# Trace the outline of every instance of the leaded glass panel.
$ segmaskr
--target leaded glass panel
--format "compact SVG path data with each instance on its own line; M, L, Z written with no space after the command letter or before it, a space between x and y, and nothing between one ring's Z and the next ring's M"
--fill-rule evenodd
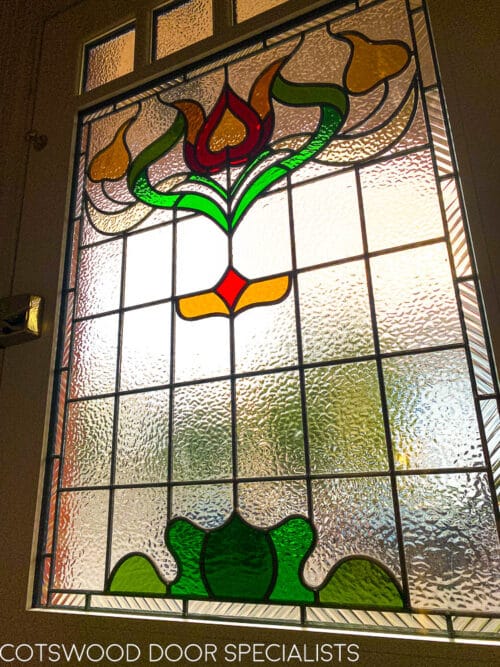
M95 111L82 113L65 284L46 502L45 539L41 553L37 604L178 614L285 620L290 623L401 626L438 633L457 623L469 628L471 616L499 612L497 506L491 462L498 463L498 388L490 354L476 274L473 268L424 10L419 3L385 0L321 17L259 43Z

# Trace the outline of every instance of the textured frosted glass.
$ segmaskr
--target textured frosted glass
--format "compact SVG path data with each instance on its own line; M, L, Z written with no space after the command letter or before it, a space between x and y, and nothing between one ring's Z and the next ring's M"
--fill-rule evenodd
M293 208L297 263L298 267L315 265L320 263L357 255L363 253L359 215L359 209L354 172L350 172L295 187L293 191Z
M53 462L51 474L50 498L47 522L47 527L45 547L45 553L52 553L52 547L54 534L56 510L57 494L59 481L60 463L60 459L54 459Z
M464 353L460 349L419 355L398 357L384 360L383 366L396 466L403 469L452 467L484 464L468 370Z
M488 356L476 289L474 283L472 282L463 282L459 284L459 289L466 330L477 388L478 394L487 394L495 392L495 387L492 376L490 362Z
M418 54L422 83L424 87L432 86L436 81L436 77L434 68L429 36L427 29L425 16L422 10L413 14L413 22L415 34L415 38Z
M447 174L453 171L453 167L447 137L440 97L438 90L433 90L426 93L426 101L430 127L434 150L438 171L440 176Z
M372 362L360 363L313 369L305 371L308 426L311 466L312 473L380 471L388 469L387 454L376 364Z
M135 484L165 482L168 477L169 400L169 390L164 390L120 396L117 449L116 458L116 484Z
M173 477L174 481L185 480L203 480L228 477L232 477L232 453L231 444L232 440L231 417L231 389L229 380L187 386L176 388L174 392L173 449Z
M481 409L487 445L491 463L492 470L495 482L497 488L500 488L500 418L498 406L495 399L481 401Z
M288 203L286 192L279 192L260 199L251 207L238 228L233 238L233 261L235 268L249 278L256 278L287 271L291 269L290 232L289 226Z
M112 549L111 559L113 567L119 559L134 552L143 554L151 559L162 577L168 581L172 581L176 574L177 568L175 561L165 545L165 537L166 517L168 505L166 488L138 488L136 489L116 489L114 499Z
M372 326L364 262L350 262L345 264L303 273L298 277L302 331L302 341L304 362L316 362L330 359L345 358L373 354L373 343Z
M444 232L438 196L430 153L426 151L397 158L364 168L361 172L361 179L369 249L371 251L392 247L443 236Z
M319 480L312 482L314 518L318 534L318 541L316 547L305 565L304 576L307 583L314 586L320 585L334 564L344 557L358 555L371 556L389 568L397 578L400 572L399 557L394 517L390 480L385 477Z
M193 321L186 321L176 316L175 325L175 378L176 382L228 375L229 371L229 321L225 318L210 318Z
M82 401L69 404L68 409L64 455L64 460L62 484L67 487L90 486L108 483L110 478L111 451L112 445L114 400L110 398L91 401Z
M236 17L238 22L244 21L264 11L283 4L286 0L236 0Z
M454 179L444 179L441 183L443 201L452 251L454 260L455 270L458 278L472 274L471 261L468 249L461 209L456 183Z
M134 63L135 29L131 29L126 32L115 37L111 37L102 43L95 46L91 46L87 47L86 71L84 74L84 90L88 91L133 71Z
M297 364L296 320L295 315L295 299L292 291L282 303L247 310L239 315L235 321L235 349L236 371L240 372L286 366Z
M372 258L371 263L377 320L382 351L417 348L461 342L462 338L451 274L445 244L438 244Z
M299 376L298 372L287 372L240 379L236 381L237 426L238 452L238 476L260 477L295 474L304 472L302 417Z
M122 390L166 384L170 381L171 304L169 303L128 311L124 315L121 367L121 377L120 386Z
M75 323L74 331L73 356L70 397L79 397L111 392L115 391L116 373L116 363L118 332L118 315L112 315Z
M306 482L302 480L288 480L284 481L242 483L238 485L238 506L241 516L252 525L265 528L275 525L287 517L294 515L307 516L307 489Z
M225 522L233 510L232 499L233 490L231 484L207 484L196 486L175 486L172 490L172 518L177 516L187 518L203 528L215 528Z
M102 590L104 585L109 496L107 491L93 490L61 493L59 510L58 536L54 572L54 587L70 589L87 589Z
M241 621L245 619L262 620L266 621L270 623L274 621L300 623L300 608L295 606L281 605L273 605L258 603L241 603L202 601L190 601L188 606L189 614L195 615L209 615L237 619ZM255 656L259 657L258 651Z
M65 324L62 345L62 351L60 365L62 367L67 367L69 363L71 339L71 333L73 322L72 323L74 312L73 313L74 305L74 292L69 292L66 297L65 312L64 314L65 318Z
M411 604L422 609L467 609L485 612L498 612L500 608L500 590L496 573L500 565L500 557L492 505L486 474L465 474L399 477L398 481L406 559L409 577Z
M127 245L125 292L125 306L133 305L167 298L171 295L172 281L172 226L168 226L134 235L128 238Z
M176 251L176 288L177 294L185 294L198 291L207 291L216 284L222 276L227 266L228 256L228 243L226 235L209 219L201 217L193 217L177 223Z
M119 308L121 276L122 252L122 240L117 240L86 249L81 251L79 267L77 308L76 313L77 317L85 316L113 310Z
M156 60L213 35L212 0L190 0L182 3L178 7L166 8L165 12L156 16L156 23L154 27L156 31L155 37L156 41Z

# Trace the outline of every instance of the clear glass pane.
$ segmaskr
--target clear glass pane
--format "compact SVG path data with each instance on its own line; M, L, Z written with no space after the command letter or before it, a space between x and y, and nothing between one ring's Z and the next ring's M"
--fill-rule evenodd
M225 318L212 318L188 321L176 316L175 329L175 382L187 381L220 376L225 376L229 374L229 321Z
M123 327L120 386L121 390L126 390L167 384L170 379L171 303L166 303L160 305L129 311L124 314Z
M171 295L172 281L172 228L171 225L130 236L127 241L127 250L125 284L125 307L167 298Z
M377 321L382 352L450 344L462 341L461 330L447 252L443 243L371 258L371 263Z
M168 505L167 498L168 493L166 488L138 488L134 489L117 489L114 493L111 566L114 567L120 559L132 553L140 553L150 559L157 569L161 577L167 581L172 581L177 573L177 567L174 559L165 545L166 514Z
M379 471L388 470L387 453L377 371L375 362L360 363L313 369L305 371L308 428L311 468L312 473L356 472Z
M84 90L88 91L133 71L134 63L135 33L135 28L130 28L117 35L108 37L100 43L86 46L86 57L84 77Z
M364 211L366 220L369 251L374 251L433 238L443 237L444 233L439 201L430 153L426 151L397 158L364 168L361 172Z
M122 264L122 241L118 240L103 244L81 251L78 275L78 283L77 288L78 292L76 316L81 317L118 309L120 302L121 268ZM106 289L101 288L106 284Z
M290 231L289 224L288 201L286 192L279 192L260 199L253 205L238 228L233 238L233 262L236 269L248 278L257 278L289 271L291 266Z
M263 528L267 528L275 525L286 518L293 515L307 516L308 511L307 498L307 486L305 480L289 480L285 481L238 483L238 508L242 517L252 525Z
M232 477L232 438L231 415L231 388L229 380L179 387L174 390L173 456L173 480L178 481L219 479Z
M69 404L67 418L62 485L66 487L93 486L109 483L111 468L111 458L113 431L114 398L80 401Z
M75 323L74 327L73 356L70 397L80 397L113 392L115 390L118 334L118 314L98 318Z
M298 278L300 301L300 310L302 334L303 356L306 363L339 358L348 358L364 355L373 354L373 341L372 326L364 262L350 262L345 264L299 274Z
M267 10L280 5L287 0L236 0L236 13L237 21L242 22Z
M258 309L250 309L246 312L242 312L235 320L235 354L236 372L243 372L253 370L260 370L297 364L297 345L295 307L295 299L292 291L284 301L275 305L266 305Z
M390 480L385 477L319 480L312 483L314 516L318 537L316 547L306 563L304 571L304 577L307 583L314 586L322 584L335 563L347 556L369 556L388 567L397 578L400 572L399 556Z
M359 207L354 172L347 173L305 184L294 188L293 201L294 225L297 260L298 267L309 266L358 255L363 253L359 215ZM315 203L311 208L311 201Z
M411 601L414 606L423 609L465 609L498 612L500 607L500 592L496 574L500 565L500 554L486 474L462 474L414 476L398 478L405 550L409 576Z
M239 477L261 477L304 473L304 462L302 416L299 376L298 372L288 372L245 378L236 381L237 430L238 448L237 456Z
M54 587L67 589L102 590L104 585L104 575L107 539L109 491L97 490L65 492L60 494L58 533L54 572Z
M402 469L422 469L456 467L483 464L483 457L468 369L464 353L460 349L388 359L383 361L383 366L396 467Z
M167 6L164 10L160 10L155 15L154 37L156 47L155 58L159 59L186 47L212 35L213 31L212 0L186 0L176 4L171 8Z
M115 476L116 484L137 484L166 482L168 477L169 414L169 389L152 392L146 392L121 396L119 400L119 413Z
M177 222L176 251L176 294L187 294L194 292L208 290L216 284L222 276L226 268L228 260L228 243L226 235L208 219L198 216Z
M172 490L172 518L177 516L187 518L203 528L215 528L225 522L231 514L233 507L233 490L231 484L207 484L196 486L174 486Z

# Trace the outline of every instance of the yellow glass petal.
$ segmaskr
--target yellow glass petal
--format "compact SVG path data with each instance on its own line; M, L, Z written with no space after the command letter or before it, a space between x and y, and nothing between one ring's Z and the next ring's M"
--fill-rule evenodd
M119 128L110 144L99 152L93 159L90 164L88 173L91 180L95 181L110 180L118 180L124 176L130 162L130 155L124 140L124 135L134 118L128 120Z
M235 312L260 304L276 302L284 297L288 292L290 284L290 277L287 275L277 277L251 283L243 292L234 309Z
M229 109L226 109L219 123L212 133L209 142L209 148L213 153L218 152L228 147L238 146L246 138L247 130L243 122L236 117Z
M180 315L186 319L195 319L212 315L222 314L223 315L229 315L229 311L226 305L216 293L212 292L208 292L194 296L178 298L178 310Z
M380 42L372 41L358 33L342 33L338 36L349 42L352 47L352 57L345 78L345 83L350 92L357 94L367 92L383 81L398 74L408 65L410 54L408 47L402 42Z
M275 76L285 59L281 58L280 60L272 64L261 73L253 85L249 101L250 105L258 114L261 119L264 119L271 110L270 88Z
M194 144L199 131L204 123L205 119L204 113L202 107L197 102L186 100L181 100L171 104L183 113L187 122L187 132L186 139L192 144Z

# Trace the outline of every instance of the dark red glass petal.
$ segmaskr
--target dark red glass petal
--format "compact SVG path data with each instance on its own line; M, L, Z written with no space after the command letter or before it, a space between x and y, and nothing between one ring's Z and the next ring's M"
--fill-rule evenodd
M226 272L221 280L215 289L215 291L226 303L231 309L237 300L243 289L247 286L248 282L243 276L230 267Z

